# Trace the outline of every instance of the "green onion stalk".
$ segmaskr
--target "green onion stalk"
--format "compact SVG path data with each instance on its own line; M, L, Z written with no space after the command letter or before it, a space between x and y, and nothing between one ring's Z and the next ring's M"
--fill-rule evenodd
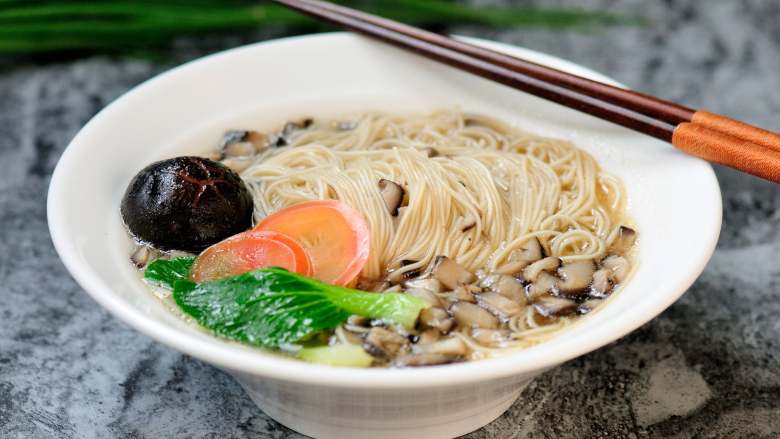
M265 28L284 29L286 33L316 32L333 29L314 20L270 2L236 0L218 1L196 0L126 1L72 1L0 0L0 56L32 56L71 52L126 54L166 50L176 38L199 36L206 34L232 34ZM516 7L475 7L463 2L440 0L340 0L339 3L419 26L438 28L457 25L475 25L496 28L531 27L563 28L584 27L630 23L634 20L604 12L567 9Z

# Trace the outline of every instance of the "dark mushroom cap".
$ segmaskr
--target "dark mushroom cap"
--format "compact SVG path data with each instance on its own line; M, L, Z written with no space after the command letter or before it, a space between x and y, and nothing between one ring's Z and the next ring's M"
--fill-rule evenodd
M131 234L141 241L163 250L177 250L197 252L228 237L252 227L253 202L252 196L239 176L224 165L205 158L186 156L155 162L139 172L129 184L121 204L121 215Z

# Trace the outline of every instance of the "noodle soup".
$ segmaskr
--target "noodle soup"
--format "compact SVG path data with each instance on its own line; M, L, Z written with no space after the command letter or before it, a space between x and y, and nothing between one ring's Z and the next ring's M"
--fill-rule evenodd
M637 234L626 217L626 195L620 180L602 170L590 155L566 142L535 136L488 117L441 110L428 115L399 116L371 112L344 120L306 119L290 122L271 134L248 130L228 131L211 158L185 158L142 171L130 187L123 203L123 218L136 239L144 242L132 258L150 281L167 283L181 309L207 328L224 337L288 353L308 361L347 366L416 366L441 364L499 355L544 341L600 305L628 278ZM175 202L160 221L186 225L155 234L154 225L133 221L151 197L157 206L166 204L165 195ZM166 275L172 266L145 267L159 248L200 253L196 260L184 261L177 279ZM170 195L157 189L153 197L143 196L143 191L178 178ZM175 262L166 255L156 264ZM281 265L287 272L264 268Z

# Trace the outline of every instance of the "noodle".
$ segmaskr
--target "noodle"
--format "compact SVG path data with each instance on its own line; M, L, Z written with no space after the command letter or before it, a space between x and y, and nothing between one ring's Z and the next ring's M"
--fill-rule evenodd
M602 171L592 157L567 142L530 135L491 118L452 111L440 111L425 116L403 117L378 113L363 114L354 124L319 123L290 137L288 146L265 150L241 175L252 193L255 204L255 222L284 207L312 199L340 199L364 214L371 228L371 254L361 276L378 280L394 270L415 270L427 268L438 254L447 256L472 272L493 272L511 261L512 255L530 239L537 238L548 255L559 257L563 262L603 258L618 232L627 200L621 181ZM472 360L539 343L572 322L566 316L540 325L531 306L506 321L511 337L497 347L482 345L464 330L454 332L469 348ZM397 217L390 215L377 185L381 178L396 182L406 190L406 200ZM342 343L349 343L344 331L358 328L339 327L335 334Z
M363 116L352 131L322 124L295 137L289 147L275 149L260 156L242 175L251 188L256 205L255 216L258 220L277 210L305 200L337 198L353 206L367 218L372 230L372 253L362 275L369 278L381 278L386 270L399 267L402 260L420 261L414 268L428 265L437 254L449 256L471 271L480 269L495 270L531 237L539 237L552 254L565 261L603 257L609 239L617 229L625 197L620 181L601 171L594 159L584 152L565 142L533 136L486 117L442 111L423 117L400 117L376 113ZM398 218L389 216L376 184L382 178L397 182L405 188L409 199ZM476 218L476 226L466 231L460 230L466 218ZM439 155L428 159L426 152L433 147Z

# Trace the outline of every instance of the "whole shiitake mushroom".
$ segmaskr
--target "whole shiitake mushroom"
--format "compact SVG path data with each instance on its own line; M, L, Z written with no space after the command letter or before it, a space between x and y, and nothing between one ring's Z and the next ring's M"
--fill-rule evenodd
M252 196L239 176L226 166L208 159L191 156L185 156L155 162L139 172L131 181L121 202L121 215L130 232L138 239L159 249L198 252L228 237L252 227L253 203Z

